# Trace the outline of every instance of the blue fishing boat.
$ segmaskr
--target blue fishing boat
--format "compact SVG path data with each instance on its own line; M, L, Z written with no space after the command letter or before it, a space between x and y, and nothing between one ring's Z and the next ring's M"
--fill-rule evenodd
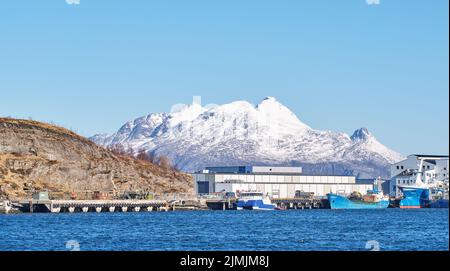
M436 197L434 191L436 190L423 187L412 187L404 186L400 188L403 194L403 198L400 202L400 208L405 209L433 208L449 208L448 199Z
M403 209L410 209L425 208L429 206L430 202L430 191L428 188L422 187L403 186L399 187L403 194L403 198L400 202L400 208Z
M352 199L345 196L331 193L327 195L330 205L331 209L381 209L388 208L390 203L388 198L383 198L379 200L373 201L368 201L364 199Z
M271 200L267 197L264 196L262 192L241 192L238 199L237 204L237 210L275 210L275 205L271 203Z
M431 202L429 207L432 208L449 208L449 200L447 199L439 199L435 200Z
M328 193L327 197L329 201L331 209L381 209L388 208L390 203L389 198L383 195L383 193L381 190L381 178L375 180L374 187L377 187L373 190L369 190L366 195L362 196L358 193L352 193L350 197L333 193Z
M430 189L431 199L431 201L429 205L429 208L449 208L449 201L448 184L443 184L439 187L434 187Z

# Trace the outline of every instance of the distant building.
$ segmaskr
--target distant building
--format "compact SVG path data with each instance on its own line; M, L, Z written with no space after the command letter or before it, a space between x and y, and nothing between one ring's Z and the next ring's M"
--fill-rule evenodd
M449 156L439 155L434 155L414 154L408 156L407 159L391 165L391 183L390 187L391 195L397 197L401 196L401 192L398 186L403 185L415 185L416 183L418 173L422 172L422 181L427 184L435 184L448 182L449 178L448 174L449 164ZM419 169L421 160L424 160L422 169Z
M373 189L373 181L370 183L357 183L355 176L324 176L302 175L302 167L271 167L249 166L239 166L233 167L208 167L198 173L193 174L195 181L195 189L198 194L204 194L221 192L256 191L262 192L274 198L291 198L295 197L296 191L300 191L314 193L315 196L326 196L329 192L350 194L355 191L364 194L369 190Z
M229 167L206 167L204 171L211 173L246 173L251 174L249 173L271 174L302 174L302 167L281 167L259 166L231 166Z

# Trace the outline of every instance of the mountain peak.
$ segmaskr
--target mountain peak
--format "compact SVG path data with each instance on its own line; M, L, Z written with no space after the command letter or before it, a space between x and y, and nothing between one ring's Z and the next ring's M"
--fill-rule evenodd
M267 97L262 100L265 101L270 101L277 102L276 98L271 96L267 96Z
M265 98L257 105L257 108L264 106L269 106L281 108L282 107L286 107L278 101L275 97L269 96Z
M373 136L367 128L363 127L364 128L357 129L353 134L351 137L352 141L365 141L372 137L374 137Z
M273 97L269 96L264 99L260 104L256 106L257 111L264 117L267 123L271 123L272 126L275 127L275 130L284 130L283 126L284 127L300 128L302 130L308 130L311 128L299 120L297 116L288 108L282 104Z

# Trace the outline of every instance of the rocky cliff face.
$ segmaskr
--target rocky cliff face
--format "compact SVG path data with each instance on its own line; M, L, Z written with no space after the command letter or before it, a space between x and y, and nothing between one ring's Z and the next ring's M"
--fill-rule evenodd
M0 118L0 198L3 197L12 199L29 197L34 190L49 190L52 196L58 198L72 192L95 191L142 191L160 193L193 193L193 181L190 175L163 168L150 163L115 154L66 129L43 123L32 121Z

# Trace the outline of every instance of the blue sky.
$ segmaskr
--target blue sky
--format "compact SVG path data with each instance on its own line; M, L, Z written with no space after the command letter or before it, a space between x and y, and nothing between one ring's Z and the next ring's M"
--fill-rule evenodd
M402 153L448 153L449 145L449 73L448 0L380 0L380 5L368 5L365 0L326 1L322 0L245 0L189 0L137 0L129 1L81 0L79 5L69 5L63 0L3 0L0 4L0 115L54 122L88 136L96 133L116 131L124 122L149 113L169 111L173 104L191 102L193 96L202 96L204 104L247 100L255 104L267 96L273 96L294 111L302 121L314 128L352 133L358 127L367 127L383 144Z

